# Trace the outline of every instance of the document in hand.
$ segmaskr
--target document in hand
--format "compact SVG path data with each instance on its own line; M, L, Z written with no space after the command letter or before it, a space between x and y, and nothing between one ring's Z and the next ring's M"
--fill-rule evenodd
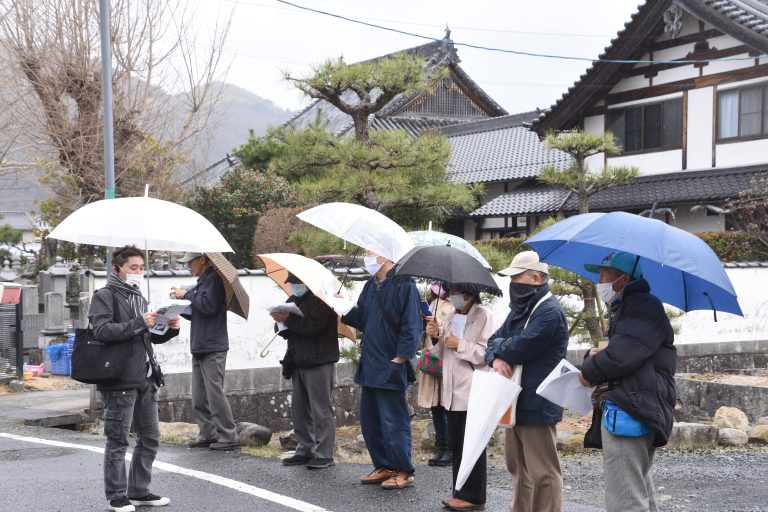
M467 315L459 314L458 313L454 315L452 324L451 328L451 332L459 339L463 339L464 334L466 326L467 319Z
M564 358L544 380L538 387L536 391L537 394L554 403L582 415L586 415L592 411L591 397L594 387L587 388L583 386L579 380L579 370Z
M270 313L277 312L286 312L297 315L304 318L304 315L295 303L285 303L281 304L267 308Z

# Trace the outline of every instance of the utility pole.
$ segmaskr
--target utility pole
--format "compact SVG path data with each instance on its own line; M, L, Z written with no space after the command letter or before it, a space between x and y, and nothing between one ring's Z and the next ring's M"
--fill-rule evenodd
M112 59L111 49L110 16L109 0L99 0L101 46L102 78L103 122L104 159L105 171L105 199L115 199L114 153L112 87L111 78L112 74L111 65ZM106 267L111 269L112 248L107 247Z

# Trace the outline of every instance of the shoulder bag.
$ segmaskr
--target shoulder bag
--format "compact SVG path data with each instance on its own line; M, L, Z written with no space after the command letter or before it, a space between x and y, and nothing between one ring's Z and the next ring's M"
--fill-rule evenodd
M89 319L89 324L87 328L76 329L71 362L71 378L80 382L91 384L109 384L119 381L123 373L122 362L119 357L119 351L115 350L117 344L107 344L96 339ZM114 292L110 291L113 302L113 317L118 307L117 298Z

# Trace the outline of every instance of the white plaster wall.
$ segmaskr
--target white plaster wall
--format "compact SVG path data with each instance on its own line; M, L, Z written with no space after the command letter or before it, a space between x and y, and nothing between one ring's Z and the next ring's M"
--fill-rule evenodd
M754 66L754 58L749 57L748 53L745 53L727 57L729 59L744 59L742 60L726 60L710 62L707 66L704 67L704 76L735 70Z
M726 167L765 163L768 159L768 139L761 139L757 140L722 144L717 144L716 149L716 163L718 168Z
M495 218L485 218L482 224L482 228L486 229L505 228L505 219L502 217L497 217Z
M725 341L744 341L768 338L768 298L763 291L768 288L768 268L753 269L727 269L727 273L734 285L744 314L744 318L729 314L718 313L718 322L714 323L712 312L703 311L687 313L675 321L682 331L676 337L676 343L691 343ZM250 295L251 305L248 322L229 312L229 325L230 349L227 362L227 369L239 369L277 366L285 351L286 344L279 336L272 345L266 358L261 358L259 354L265 344L273 335L273 322L266 312L267 307L285 301L286 296L267 276L241 276L241 281ZM179 337L161 346L156 346L156 351L166 373L190 372L191 356L189 352L189 322L182 319L182 328ZM153 306L157 307L171 303L167 293L172 285L191 284L195 281L193 277L154 277L151 281L151 297ZM504 297L495 298L486 304L493 311L496 327L502 323L508 312L508 295L509 279L495 274L494 278L504 293ZM356 300L364 283L356 281L351 291L352 298ZM105 279L96 279L96 288L103 287Z
M633 166L638 168L641 175L648 175L661 174L680 170L682 166L682 149L673 150L613 157L609 157L608 162L609 166L615 167L626 166Z
M660 71L653 79L654 86L677 81L697 77L699 74L698 69L693 67L693 65L686 65L688 66L683 66Z
M605 122L604 115L588 116L584 118L584 131L590 133L601 134L605 132ZM598 154L587 157L586 164L590 170L602 170L604 163L604 157L603 153Z
M476 221L472 219L465 219L463 227L464 229L464 234L463 238L467 240L474 240L476 235Z
M649 86L649 80L641 75L627 78L620 81L611 89L610 93L615 93L622 92L635 89L644 88Z
M692 170L710 168L712 161L712 142L713 132L712 128L713 110L713 101L714 87L706 87L699 89L693 89L688 92L687 131L687 168Z
M725 231L725 217L722 215L707 215L704 211L691 212L690 209L693 205L684 205L676 208L676 220L672 222L673 225L686 231L695 233L708 231L719 232Z

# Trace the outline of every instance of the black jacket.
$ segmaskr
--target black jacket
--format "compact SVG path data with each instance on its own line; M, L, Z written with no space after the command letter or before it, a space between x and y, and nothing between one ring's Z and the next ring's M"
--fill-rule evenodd
M306 294L300 297L292 296L286 301L295 303L303 313L304 318L294 314L290 314L285 322L286 329L280 332L280 336L286 339L288 347L283 360L299 368L309 368L338 361L340 356L337 329L338 317L333 310L308 289Z
M208 268L198 279L197 285L185 294L184 299L191 301L191 315L182 315L191 321L190 338L190 349L193 354L201 354L227 351L229 347L228 339L226 298L224 285L220 277L213 268Z
M486 362L490 367L497 356L511 365L523 365L521 384L522 390L517 400L516 417L516 425L553 424L562 420L563 408L536 394L536 389L562 359L566 356L568 341L568 326L564 310L556 297L552 296L543 301L535 311L531 312L535 304L550 291L548 285L543 285L521 311L510 312L501 327L489 339L486 354ZM529 317L528 327L523 329Z
M127 300L122 294L115 292L110 287L105 287L96 291L93 296L88 314L96 340L104 343L115 344L115 349L120 351L120 359L123 363L123 376L118 383L98 385L97 389L101 391L134 389L143 388L147 382L147 353L143 338L149 335L151 343L157 344L164 343L178 335L178 329L170 329L162 336L149 333L142 316L135 316ZM113 294L116 295L117 311L113 311Z
M674 378L676 363L676 350L673 345L674 335L671 325L660 300L651 294L649 284L642 278L626 284L619 302L612 304L608 347L583 361L582 372L586 379L592 383L615 382L614 386L605 396L637 419L645 423L656 432L654 446L664 446L668 441L672 428L676 394Z

